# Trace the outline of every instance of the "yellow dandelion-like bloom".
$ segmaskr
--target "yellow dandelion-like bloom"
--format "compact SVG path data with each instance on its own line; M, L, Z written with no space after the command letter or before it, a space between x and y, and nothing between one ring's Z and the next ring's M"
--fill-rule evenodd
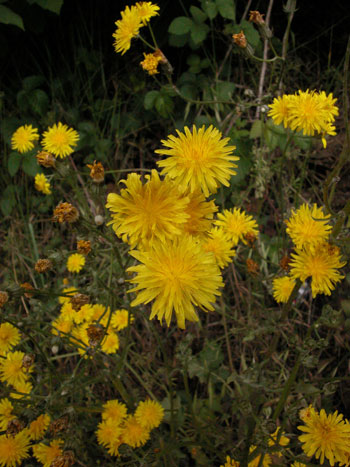
M99 321L99 323L105 326L107 325L108 319L110 312L110 308L102 304L96 304L92 306L92 312L91 316L90 321ZM104 316L103 317L103 318L100 317Z
M343 415L337 412L327 415L324 409L321 409L320 413L312 412L309 420L304 421L305 425L298 426L298 429L304 433L298 438L302 444L302 449L308 457L315 456L319 461L322 466L326 457L329 461L330 465L334 466L335 462L341 462L346 463L349 450L350 440L350 424L345 420L343 420Z
M17 328L15 328L12 324L8 323L3 323L1 324L0 325L0 353L4 354L11 350L11 348L19 343L20 339L20 334Z
M62 305L60 313L61 318L66 320L70 320L73 322L75 321L76 313L77 313L75 309L73 307L71 302L69 301L67 301L62 304Z
M73 153L78 140L79 140L79 135L74 129L70 128L66 125L59 122L58 124L54 124L51 128L50 126L47 131L43 133L42 145L44 149L55 155L57 157L64 158Z
M284 447L288 445L290 441L288 437L284 436L283 434L279 435L280 427L278 427L275 431L275 432L270 435L269 443L268 443L271 448L271 452L273 452L273 454L278 456L282 456L282 455L279 448ZM275 452L273 448L277 448Z
M38 417L38 418L31 422L29 427L28 430L30 437L33 440L37 440L43 437L45 432L47 429L50 423L51 419L49 415L47 414L43 414Z
M303 247L313 250L317 247L317 245L327 240L332 230L332 226L328 224L330 216L324 214L322 209L315 204L310 208L307 204L303 204L297 211L292 211L290 218L286 222L287 227L286 231L291 238L297 248L299 249Z
M71 338L70 340L72 344L76 346L78 351L81 356L87 357L86 353L89 347L90 347L89 338L87 331L89 325L88 323L84 323L80 325L73 328L71 332Z
M161 61L162 63L162 56L157 53L152 53L148 54L144 53L144 60L140 62L140 64L143 70L147 71L149 75L153 75L158 74L158 66Z
M0 430L4 432L7 428L8 424L12 419L17 417L12 413L13 409L13 406L11 402L8 398L4 398L0 400Z
M213 255L204 251L200 243L196 241L193 237L184 235L167 244L157 243L152 250L145 252L134 251L130 254L143 264L128 268L127 270L138 274L130 282L138 285L128 292L138 292L136 299L130 305L136 306L142 303L149 303L154 299L150 320L157 316L160 322L164 318L169 327L173 311L175 312L177 323L180 328L185 328L185 320L198 321L198 317L195 310L195 305L206 311L214 311L212 305L215 301L215 296L220 295L219 288L223 286L221 274Z
M295 285L295 281L290 277L289 276L285 276L283 277L279 277L274 279L273 282L273 295L275 300L279 303L287 303Z
M158 427L163 419L164 417L164 410L162 406L156 401L150 400L148 399L139 403L137 408L135 412L135 417L139 424L143 427L150 430Z
M33 446L33 454L36 459L43 464L43 467L51 467L52 462L54 461L56 457L61 456L64 450L60 447L63 445L63 441L60 439L55 439L50 442L50 445L45 445L44 443L40 443Z
M28 368L24 369L22 365L23 363L23 357L26 355L20 351L15 351L7 353L6 358L0 360L0 380L14 386L17 384L25 383L28 378L28 373L33 370L33 365Z
M299 416L301 420L305 423L309 423L307 422L310 421L312 416L318 413L311 404L306 408L304 408L299 411Z
M65 302L69 302L71 297L73 297L76 292L77 294L78 290L74 287L67 287L69 288L64 288L62 291L63 296L59 296L58 300L60 304L64 304Z
M295 461L292 465L292 467L307 467L307 464L301 463L297 461Z
M11 146L13 150L17 150L18 152L23 153L27 152L34 148L34 144L33 142L39 139L39 136L37 128L33 128L32 125L25 125L18 128L12 136L11 141Z
M76 324L80 324L85 322L87 324L91 323L93 320L92 318L94 314L94 310L93 306L89 304L85 304L77 311L75 311L75 314L73 320Z
M171 156L164 160L157 162L157 165L163 169L161 174L167 174L179 184L185 187L189 187L192 192L200 187L207 198L211 193L215 193L220 185L229 186L229 180L231 176L237 174L233 169L238 167L232 162L239 160L239 157L231 155L236 146L226 146L230 138L222 138L222 133L211 125L206 130L204 125L198 130L194 125L191 132L188 127L184 128L185 134L177 130L178 137L171 135L168 136L168 140L162 140L162 144L166 147L155 151L156 153Z
M260 454L248 463L248 467L258 467L260 463L261 454ZM264 467L268 467L271 465L272 461L271 457L269 454L265 454L261 466ZM256 448L254 445L250 447L249 453L251 454Z
M116 352L119 348L119 339L118 335L114 332L109 330L101 345L101 350L106 353L108 354L112 354Z
M203 241L203 249L208 252L212 252L218 265L221 269L226 267L231 262L233 257L235 256L236 252L233 248L234 244L227 233L221 228L213 227L208 233L208 238Z
M258 226L255 220L251 216L246 214L245 212L241 212L241 209L237 208L234 208L230 210L224 210L223 213L217 213L218 220L214 222L217 226L222 228L225 233L227 233L234 244L234 246L238 244L239 240L246 244L247 242L245 238L246 234L257 236L258 234Z
M148 440L150 436L150 430L142 426L137 420L135 416L130 415L124 422L123 429L121 437L122 441L123 442L134 448L139 447L145 444Z
M126 51L130 49L131 44L131 40L136 37L139 33L139 29L143 26L138 10L135 6L129 7L127 6L124 11L121 12L121 19L115 22L117 29L113 34L115 51L123 55Z
M43 193L44 194L48 195L52 193L50 187L50 183L47 179L44 174L36 174L35 179L35 186L36 190Z
M146 25L152 17L158 15L159 8L160 7L150 2L137 2L135 6L137 10L140 19L144 26L145 25Z
M318 247L316 251L304 250L296 250L296 253L291 255L292 259L289 266L291 267L290 276L295 279L299 279L304 282L308 276L312 278L311 286L312 290L312 295L314 298L318 294L330 295L331 291L335 289L335 284L343 279L345 277L337 270L344 266L347 262L341 262L341 257L339 248L331 245L327 243L323 243Z
M14 436L10 436L4 435L0 436L0 467L16 467L21 461L29 456L28 451L30 447L30 439L27 430L23 430Z
M230 456L226 456L226 460L225 464L220 466L221 467L238 467L240 466L239 462L235 461L235 460L230 458Z
M282 97L278 97L274 99L273 103L269 106L271 110L268 112L268 116L270 116L273 120L276 125L283 123L284 127L288 127L289 116L290 118L289 104L291 97L290 95L283 95Z
M116 456L119 455L118 448L122 443L121 438L122 432L122 428L116 425L112 419L106 419L99 423L98 428L96 432L98 443L108 449L109 454Z
M127 416L127 408L125 404L116 400L111 400L106 402L103 406L102 419L105 420L111 420L115 426L120 425Z
M82 255L78 253L76 253L69 256L67 262L67 268L69 272L75 273L79 273L82 269L85 264L85 256Z
M193 193L188 190L183 195L189 198L189 204L185 207L185 212L189 217L183 227L184 231L189 234L195 236L200 236L204 237L211 228L213 221L213 214L217 212L218 208L213 201L207 201L201 190L197 189Z
M151 175L145 175L146 183L142 184L140 175L133 173L128 176L127 180L121 180L127 188L121 190L120 195L109 193L106 206L112 212L112 220L108 225L112 224L115 234L125 242L129 242L131 246L152 244L154 240L164 241L182 233L182 227L189 216L184 212L189 201L188 197L183 197L174 183L167 179L161 180L156 170L153 170Z
M33 388L33 385L28 381L21 381L14 384L13 383L13 387L16 392L12 392L10 393L10 397L14 399L20 399L24 398L30 394Z
M116 310L113 314L111 320L111 326L117 330L118 331L122 330L128 326L129 315L129 311L124 309L119 309L121 310ZM130 324L134 321L134 317L132 314L130 317Z
M51 323L52 328L51 332L55 335L59 335L60 332L64 335L70 333L74 325L74 323L72 319L68 319L63 316L59 316L58 318Z

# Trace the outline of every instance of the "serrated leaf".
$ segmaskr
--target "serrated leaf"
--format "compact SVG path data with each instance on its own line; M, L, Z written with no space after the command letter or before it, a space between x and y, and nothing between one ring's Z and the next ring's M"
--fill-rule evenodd
M199 24L193 23L191 30L191 39L193 40L194 44L198 45L199 44L205 40L208 33L210 29L207 24Z
M191 6L190 8L190 12L193 18L196 23L200 23L204 22L207 18L207 14L204 12L199 8L195 6Z
M234 21L236 20L235 9L235 5L233 0L216 0L216 5L220 14L223 18L230 19Z
M182 35L188 33L191 29L194 23L193 22L190 18L182 16L175 18L171 23L168 30L169 33L177 35Z
M155 101L159 94L160 94L159 91L153 90L154 91L150 91L145 95L144 100L144 106L146 110L149 110L153 108L154 106Z
M21 160L22 160L22 156L18 153L17 152L13 152L9 155L8 164L8 170L11 176L14 176L17 172L20 166Z
M205 0L202 4L202 8L205 13L207 14L210 19L214 19L217 16L218 10L216 5L215 2Z
M18 14L14 12L9 8L3 5L0 5L0 23L13 25L18 27L24 30L24 27L22 18Z

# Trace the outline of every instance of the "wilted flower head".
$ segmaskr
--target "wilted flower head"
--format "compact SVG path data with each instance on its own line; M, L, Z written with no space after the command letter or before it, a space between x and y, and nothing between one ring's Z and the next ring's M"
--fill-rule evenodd
M79 215L79 211L71 204L66 202L62 202L58 204L54 210L53 216L52 220L61 223L66 222L71 223L75 222L78 219Z
M36 157L38 164L46 168L55 167L56 161L56 160L52 154L50 152L46 151L39 151L36 156Z
M101 162L97 162L95 160L93 164L87 164L87 167L90 168L90 176L96 184L97 183L102 183L104 180L104 168Z
M52 262L48 259L38 259L35 265L35 269L38 273L42 273L46 272L52 268Z

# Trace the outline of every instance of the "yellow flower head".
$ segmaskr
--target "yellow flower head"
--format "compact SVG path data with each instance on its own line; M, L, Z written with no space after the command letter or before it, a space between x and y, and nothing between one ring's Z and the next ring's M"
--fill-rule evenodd
M51 323L52 331L51 329L52 334L57 335L60 333L64 334L68 334L72 329L74 325L74 324L73 320L60 315L58 318Z
M112 212L112 221L110 221L117 236L121 237L124 242L130 243L133 247L137 245L144 247L156 240L163 242L182 233L182 227L190 216L184 212L190 200L182 196L176 185L170 179L161 180L156 170L153 170L151 175L145 175L146 183L142 185L140 175L133 173L128 176L127 180L121 180L127 188L121 190L120 195L109 193L106 206Z
M67 262L67 268L69 272L75 273L79 273L82 269L85 264L85 257L78 253L76 253L69 256Z
M292 465L291 467L307 467L307 465L303 463L301 463L297 461L295 461Z
M150 320L157 316L160 322L164 318L169 327L173 311L175 314L179 328L185 328L185 320L198 321L198 317L195 310L195 305L206 311L214 310L212 304L215 300L215 296L220 295L219 288L223 286L221 274L213 255L204 251L200 243L187 234L176 238L172 242L155 244L151 250L144 252L134 251L130 254L143 264L131 267L127 270L138 274L130 282L138 285L128 292L137 292L137 297L130 305L135 306L153 301Z
M17 345L20 340L20 334L17 328L15 328L12 324L8 323L3 323L1 324L0 325L0 353L4 354L11 350L13 346Z
M108 354L112 354L116 352L119 348L119 339L118 335L114 332L112 331L108 331L107 335L106 335L101 344L101 350L106 353Z
M143 70L147 71L149 75L153 75L158 73L158 69L157 69L160 62L162 62L162 56L155 52L148 54L144 53L144 60L139 64L142 66Z
M63 445L63 441L59 439L55 439L51 441L49 446L42 443L37 444L33 446L33 454L36 459L43 464L43 467L51 467L52 462L59 456L62 455L63 451L61 447Z
M183 195L189 198L189 204L185 207L185 212L189 217L183 227L184 231L190 235L203 237L207 235L207 232L211 229L213 221L213 214L217 212L218 208L213 201L207 201L204 195L200 189L198 189L193 192L186 190Z
M145 25L146 25L152 17L158 15L159 6L155 5L150 2L137 2L135 6L140 19L144 26Z
M328 224L330 216L324 214L322 208L320 208L315 204L310 208L307 204L303 204L297 211L292 211L290 218L286 222L287 227L286 231L298 249L304 247L314 251L317 246L325 241L327 241L332 229L332 226Z
M52 193L50 188L50 184L44 174L36 174L35 179L35 186L36 190L41 192L44 194L48 195Z
M260 463L261 454L258 454L253 460L248 463L248 467L258 467ZM264 467L270 467L271 463L272 462L271 457L269 454L265 454L261 466ZM256 447L255 445L251 446L249 452L250 454L255 451Z
M18 381L13 384L14 390L17 392L10 393L10 397L14 399L19 399L24 398L32 392L33 386L29 381Z
M145 444L148 440L150 435L150 431L146 428L141 425L137 420L135 416L130 416L125 420L121 437L123 442L134 448L139 447Z
M246 214L245 212L241 212L241 209L237 208L234 208L230 210L224 210L223 213L217 213L218 220L216 220L214 224L222 228L224 232L228 234L234 245L238 244L239 240L246 244L247 242L245 238L246 234L252 234L256 236L258 235L258 226L255 220L251 216Z
M28 369L23 367L23 359L25 355L22 351L15 351L7 353L6 358L0 360L0 380L14 386L17 384L19 384L27 382L29 374L33 369L33 364Z
M118 310L116 310L113 314L111 320L111 326L117 330L118 331L122 330L128 326L129 314L128 310L122 309ZM131 314L130 319L130 323L134 322L134 318Z
M52 127L49 127L47 131L43 133L42 145L44 149L55 155L57 157L64 158L73 153L75 147L79 139L79 135L74 129L70 128L66 125L59 122L57 126L55 123Z
M290 115L289 109L290 95L283 95L282 97L278 97L274 99L273 103L269 106L271 110L267 113L269 117L270 115L276 125L283 123L284 127L287 127Z
M312 278L311 286L312 290L312 295L314 298L318 294L330 295L331 291L335 289L335 284L345 277L337 270L344 266L347 262L341 262L339 248L326 243L324 243L319 245L316 251L312 251L304 249L295 251L297 253L290 255L292 256L290 276L294 279L299 279L304 282L308 276Z
M116 425L112 419L106 419L99 423L98 428L96 432L97 439L99 444L107 448L110 455L118 456L119 454L118 449L122 442L121 439L122 432L122 428Z
M107 402L103 405L102 420L108 420L112 421L115 426L121 425L123 421L127 416L127 408L125 404L116 400L111 400Z
M8 398L4 398L0 400L0 430L4 432L7 428L8 424L12 419L17 417L12 413L13 409L13 406L11 402L10 402Z
M49 415L47 414L43 414L38 417L38 418L31 422L28 431L30 436L32 440L37 440L43 437L45 432L47 429L50 423L51 419Z
M161 174L167 174L179 184L185 187L189 187L192 192L200 187L207 198L211 193L215 193L220 185L229 186L229 180L231 176L237 174L233 169L238 167L232 162L240 159L236 156L231 155L236 146L226 146L230 138L222 138L222 133L211 125L206 130L204 125L198 130L194 125L191 132L188 127L184 128L185 134L177 130L178 137L170 135L167 140L162 140L162 144L166 147L155 151L156 153L171 156L164 160L157 162L158 166L163 168Z
M164 417L164 410L162 406L158 402L151 400L147 400L139 403L137 408L135 412L135 417L139 424L143 427L150 430L158 427L163 419Z
M18 128L12 136L11 141L11 146L13 150L16 150L21 153L25 153L34 148L34 144L33 142L39 139L39 136L37 128L33 128L32 125L25 125Z
M283 435L283 433L279 436L280 427L278 427L273 434L270 435L270 438L268 443L274 455L281 456L282 456L282 453L280 452L280 448L288 445L290 441L287 437Z
M15 467L18 465L22 465L21 461L29 456L28 451L30 447L30 439L27 430L23 430L14 436L10 436L4 435L0 436L0 463L1 467Z
M305 425L298 426L298 429L305 433L298 437L302 444L302 449L308 457L315 456L319 461L322 466L326 457L329 461L330 465L334 466L335 462L346 463L349 450L350 440L350 424L343 420L343 416L336 411L332 414L327 415L324 409L321 409L320 414L313 410L309 419L304 420Z
M59 296L58 300L60 304L63 304L67 302L70 302L70 298L74 296L78 291L75 287L67 287L69 288L64 288L62 291L63 296Z
M279 277L274 279L273 282L273 295L275 300L279 303L287 303L295 285L295 281L290 277L289 276L285 276L283 277Z
M130 48L131 44L131 40L139 34L139 30L143 25L137 8L134 6L131 7L127 6L125 10L121 12L121 19L115 22L117 28L113 35L115 40L114 44L115 50L118 54L119 52L123 55Z
M218 265L221 269L225 268L232 260L236 253L234 249L233 250L234 242L230 238L228 234L224 232L223 228L214 227L208 232L209 238L203 241L203 249L208 252L212 252L215 258Z
M225 464L220 466L221 467L239 467L240 465L238 461L234 461L236 460L230 458L230 456L226 456L226 460Z

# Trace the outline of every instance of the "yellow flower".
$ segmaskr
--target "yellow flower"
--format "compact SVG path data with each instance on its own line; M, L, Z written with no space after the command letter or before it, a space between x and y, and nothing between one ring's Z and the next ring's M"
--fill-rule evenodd
M134 251L130 254L143 264L127 268L138 275L129 282L139 284L128 292L138 292L136 299L130 305L135 306L153 301L150 320L157 316L160 322L164 316L168 327L174 310L179 328L185 328L185 320L198 321L198 317L195 310L195 305L206 311L213 311L212 303L215 302L215 297L221 293L218 289L223 286L221 274L213 255L204 251L200 243L190 236L185 235L171 242L155 244L153 249L145 252Z
M125 10L121 12L121 19L115 22L117 28L113 35L115 40L114 45L116 53L121 52L122 56L130 48L131 44L131 40L139 34L139 30L143 25L140 16L136 7L134 6L131 7L127 6Z
M118 456L119 454L118 449L122 442L121 441L122 428L116 425L112 419L108 419L99 423L98 428L96 432L97 439L99 444L107 448L110 455Z
M128 310L122 309L120 310L116 310L113 314L111 320L111 326L114 328L118 331L119 331L127 327L128 325L129 314ZM130 319L130 325L134 320L134 318L131 314Z
M200 236L202 237L207 236L207 232L211 229L213 220L213 215L218 209L218 208L213 201L206 201L205 197L201 190L199 188L193 192L186 190L184 196L189 197L189 202L184 211L189 217L186 221L183 227L185 232L194 236Z
M50 187L50 183L47 179L44 174L36 174L35 179L35 187L36 189L44 194L48 195L52 193Z
M317 245L327 240L331 232L332 228L328 223L330 216L324 214L322 208L320 208L314 203L311 209L307 204L303 204L297 211L292 211L290 218L286 222L287 227L286 231L298 249L304 247L313 250L317 247Z
M140 402L135 412L135 417L139 424L143 427L150 430L158 427L163 419L164 417L164 410L162 406L158 402L148 399L148 400Z
M106 353L108 354L112 354L116 352L119 348L119 339L118 335L114 332L112 331L108 331L107 335L105 337L102 342L101 346L101 350Z
M67 262L67 268L69 272L75 273L79 273L82 269L85 264L85 257L78 253L76 253L69 256Z
M146 25L152 17L158 15L158 12L159 8L157 5L153 4L150 2L137 2L135 6L140 19L144 26L145 25Z
M331 466L334 466L335 462L346 463L350 444L350 424L343 420L343 416L336 411L332 414L327 415L323 408L319 414L315 411L311 412L311 416L308 420L304 420L305 425L298 426L299 430L305 432L298 439L301 441L303 450L308 457L314 456L320 460L320 464L323 464L325 458L329 460Z
M18 128L12 136L11 141L11 145L12 149L16 150L21 153L24 153L34 148L33 142L39 139L39 136L37 128L33 128L32 125L25 125Z
M102 419L105 420L111 420L115 426L120 425L127 416L127 408L125 404L116 400L111 400L106 402L103 406Z
M261 467L268 467L270 466L272 461L270 455L265 453ZM248 463L248 467L258 467L260 463L261 454L260 454ZM251 454L256 448L254 445L250 447L249 453Z
M79 135L74 129L70 128L66 125L59 122L57 126L55 123L52 127L49 127L47 131L43 133L42 145L44 149L52 153L57 157L64 158L73 153L75 147L79 139Z
M287 303L289 299L291 293L295 285L295 281L290 277L289 276L285 276L283 277L279 277L274 279L273 282L273 295L275 300L279 303Z
M149 75L153 75L158 73L158 64L162 61L162 57L158 54L155 52L156 53L152 53L148 54L144 53L144 60L139 64L142 66L143 70L147 71Z
M229 180L231 176L237 174L233 169L238 167L232 162L239 160L239 157L231 155L236 146L226 146L230 138L222 138L222 133L211 125L206 130L204 125L198 130L194 125L191 132L188 127L184 128L185 134L177 130L178 137L171 135L168 136L168 140L162 140L162 144L166 147L155 151L156 153L171 156L164 160L157 162L158 166L163 168L161 174L167 174L179 184L185 187L189 187L192 192L200 187L207 198L211 193L215 193L220 185L229 186Z
M129 242L133 247L137 245L144 247L156 240L163 242L182 233L182 227L190 216L184 212L189 202L188 197L183 197L174 183L167 179L161 180L156 170L153 170L151 175L145 175L146 182L143 186L139 174L131 173L126 180L121 181L127 187L121 190L120 195L112 193L108 194L106 207L112 212L112 220L108 225L112 224L114 232L125 242Z
M122 442L123 442L134 448L144 445L148 440L150 435L150 431L142 426L137 420L135 416L130 415L124 422L122 434Z
M20 382L16 382L13 384L14 390L17 392L12 392L10 393L10 397L14 399L20 399L24 398L32 392L33 386L29 381L18 381Z
M302 463L295 461L292 465L291 467L307 467L307 464Z
M312 295L314 298L318 294L322 293L326 295L330 295L331 291L335 289L335 284L345 277L339 273L338 269L343 267L347 262L341 262L339 248L326 243L324 243L318 246L317 250L312 252L306 249L296 250L296 253L291 255L292 259L290 263L291 270L289 275L294 279L299 279L304 282L308 276L312 278L311 286L312 290Z
M257 236L258 232L258 226L255 220L249 215L242 211L238 208L234 208L230 210L224 210L223 213L217 213L218 220L213 223L218 226L222 228L225 233L227 233L230 238L233 242L235 247L238 243L240 239L246 244L247 242L245 238L247 234L252 234Z
M230 458L230 456L226 456L226 460L225 464L220 466L221 467L238 467L240 466L239 462L235 461L235 460Z
M218 265L221 269L226 267L232 260L236 253L233 248L234 244L227 233L226 234L222 228L214 227L208 232L209 238L203 241L203 249L208 252L212 252Z
M58 318L51 323L52 331L51 329L52 334L57 335L61 332L63 335L70 333L74 325L73 320L65 317L66 316L60 315Z
M15 351L7 353L6 358L0 360L0 380L14 386L27 382L28 377L28 373L32 371L33 366L29 367L28 369L24 369L22 365L23 361L24 353L20 351Z
M284 127L288 127L288 122L290 115L289 109L290 95L283 95L282 97L278 97L274 99L273 103L269 106L271 110L267 113L269 117L270 115L276 125L283 123Z
M28 431L30 436L32 440L37 440L43 437L45 432L47 429L50 423L51 419L49 415L47 414L43 414L38 417L38 418L31 422Z
M54 461L56 457L62 455L63 451L61 447L63 445L63 441L59 439L55 439L51 441L49 446L45 445L44 443L40 443L33 446L33 454L36 459L43 464L43 467L51 467L52 462Z
M281 452L280 451L280 447L284 447L288 445L290 441L287 437L283 435L284 434L279 435L280 427L278 427L273 434L270 435L269 443L268 443L271 448L270 452L278 456L282 456ZM272 448L276 448L276 451L273 449Z
M74 296L74 294L78 292L78 290L74 287L67 287L69 288L64 288L62 291L63 296L59 296L58 300L60 304L63 304L70 301L70 298Z
M10 436L4 435L0 436L0 467L16 467L21 461L29 456L28 451L30 447L30 439L27 430L23 430L14 436Z
M5 431L7 428L8 424L12 419L17 417L12 413L13 409L13 406L11 402L10 402L8 398L4 398L0 400L0 431Z
M17 328L16 328L12 325L9 323L3 323L1 324L0 325L0 353L4 354L11 350L11 348L19 343L20 339L20 334Z

